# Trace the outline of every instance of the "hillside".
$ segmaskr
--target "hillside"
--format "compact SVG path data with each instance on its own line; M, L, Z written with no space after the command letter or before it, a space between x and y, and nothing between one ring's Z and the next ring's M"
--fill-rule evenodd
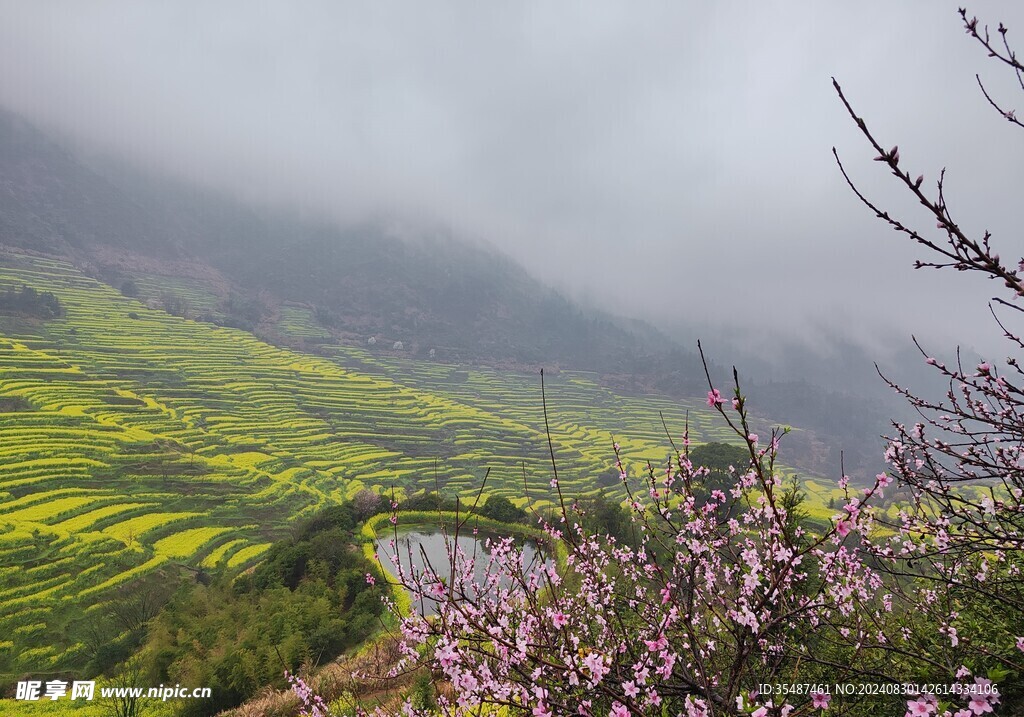
M480 243L462 241L441 230L399 230L382 222L342 227L279 211L257 209L203 188L131 170L111 159L85 161L46 133L0 108L0 243L68 261L90 276L178 316L246 330L273 344L316 354L327 344L359 345L398 358L420 358L533 372L542 366L594 371L600 384L633 394L659 394L682 399L708 390L699 358L647 323L619 318L579 305L537 281L512 260ZM799 370L782 385L765 382L774 373L757 350L740 353L721 339L711 341L711 371L720 382L729 375L717 361L737 361L755 410L770 422L800 425L807 430L791 437L787 459L811 474L835 474L842 450L849 474L870 476L882 469L880 436L903 404L893 402L875 376L875 390L861 391L838 363L827 361L828 383L815 380L820 371L802 353L786 360ZM693 342L693 331L680 328L674 334ZM862 365L872 367L861 349Z
M245 332L171 316L86 276L66 262L10 252L0 256L0 290L28 285L58 297L65 315L46 320L16 315L0 316L0 510L2 569L0 608L5 639L0 650L0 674L57 669L84 662L88 648L83 638L90 610L134 578L179 564L201 569L246 567L293 521L326 503L368 487L383 491L441 487L447 493L473 494L490 468L487 490L524 503L524 483L539 506L548 498L550 474L537 376L384 356L334 343L321 346L324 356L310 356L262 342ZM614 482L611 445L617 439L631 463L664 459L666 442L659 412L678 436L687 418L700 441L726 437L722 427L701 403L615 394L584 373L564 371L548 380L552 433L564 489L571 494L591 494ZM311 326L309 314L296 311L285 325L300 331Z

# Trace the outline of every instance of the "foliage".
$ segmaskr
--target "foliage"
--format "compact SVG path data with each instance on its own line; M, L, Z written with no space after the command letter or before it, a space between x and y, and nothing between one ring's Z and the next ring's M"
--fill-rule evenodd
M453 497L446 497L435 491L424 490L410 496L408 499L402 502L402 510L408 511L447 512L454 512L458 506L456 499Z
M45 319L61 318L64 314L64 310L57 296L47 291L39 291L29 285L22 285L19 290L8 288L0 294L0 313L19 314Z
M139 288L136 282L133 279L129 278L121 281L119 289L123 296L131 298L137 298L140 294Z
M213 699L188 703L184 708L191 714L211 714L240 703L268 683L283 686L282 671L324 663L365 640L379 627L382 609L380 589L367 584L366 575L378 572L359 550L351 534L355 526L350 505L327 507L298 528L293 539L274 544L258 568L233 580L223 575L209 585L196 585L181 591L152 623L145 650L153 683L162 682L211 686Z
M99 616L91 615L75 628L83 636L84 652L89 656L88 675L105 674L122 663L126 663L143 642L149 625L179 586L180 582L177 576L167 571L159 570L122 585L115 589L109 600L104 604Z
M746 447L720 442L711 442L706 444L695 446L689 452L691 462L695 465L707 468L707 474L699 487L702 494L697 498L704 498L715 490L728 490L733 483L732 477L738 468L746 465L751 458Z
M213 322L224 326L237 328L247 331L254 331L268 311L267 307L257 298L232 294L224 301L220 307L224 315L222 319Z
M525 522L528 516L526 511L514 505L508 498L498 495L490 495L482 506L476 511L482 516L505 523L518 523Z
M160 302L161 308L169 314L183 318L188 318L191 308L189 302L181 296L171 291L165 291L161 293Z
M624 508L618 500L609 498L603 490L595 496L577 499L574 505L574 510L577 515L584 530L590 534L611 536L621 543L633 545L637 535L630 511Z

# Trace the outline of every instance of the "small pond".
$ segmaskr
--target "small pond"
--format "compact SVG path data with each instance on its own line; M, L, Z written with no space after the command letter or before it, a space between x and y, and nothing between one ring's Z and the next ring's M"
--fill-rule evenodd
M408 571L410 556L412 565L418 572L424 566L424 556L439 576L448 582L450 574L445 535L437 526L401 526L398 531L398 550L403 567ZM467 556L474 558L477 580L483 580L489 558L487 541L495 541L505 537L492 532L481 531L476 536L467 528L466 533L459 536L458 545ZM393 580L397 578L397 570L391 559L389 543L395 535L385 530L381 531L377 552L382 566ZM525 539L516 539L517 545L523 552L526 567L545 559L535 540ZM433 601L426 601L421 610L428 616L436 612ZM506 586L508 581L502 581Z

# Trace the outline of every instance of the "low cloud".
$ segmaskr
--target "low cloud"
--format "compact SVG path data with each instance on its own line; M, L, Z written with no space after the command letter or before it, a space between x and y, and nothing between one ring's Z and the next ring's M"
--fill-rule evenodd
M946 165L951 208L970 230L991 229L1004 257L1023 254L1018 196L1024 173L1024 137L988 108L974 81L976 71L1010 104L1024 98L1012 79L963 33L952 2L838 4L807 2L781 4L667 3L398 3L0 2L0 103L71 138L91 151L116 153L143 167L189 179L252 201L302 209L345 222L380 216L452 227L453 232L495 244L542 278L601 306L671 327L694 323L760 332L782 330L812 340L824 323L882 344L912 331L984 347L994 334L984 303L999 287L955 274L914 272L910 263L922 252L881 225L847 190L829 152L835 144L858 182L878 201L926 228L932 225L881 170L831 90L834 75L875 131L932 181ZM1024 8L987 1L970 9L992 25L1002 20L1024 38Z

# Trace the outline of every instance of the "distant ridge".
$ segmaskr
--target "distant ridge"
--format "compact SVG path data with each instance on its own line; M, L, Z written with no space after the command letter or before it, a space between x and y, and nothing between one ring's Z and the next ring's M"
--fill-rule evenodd
M614 375L640 389L654 382L691 393L701 388L704 380L695 354L685 351L648 325L581 306L530 276L518 263L488 247L427 230L410 242L374 223L344 227L256 209L196 187L84 162L48 135L16 115L0 109L0 243L66 258L95 276L115 285L131 280L134 268L188 278L204 277L241 303L260 304L269 316L284 301L312 306L323 328L339 338L362 343L373 337L390 346L399 340L407 353L425 356L433 349L440 359L512 366L564 366Z

